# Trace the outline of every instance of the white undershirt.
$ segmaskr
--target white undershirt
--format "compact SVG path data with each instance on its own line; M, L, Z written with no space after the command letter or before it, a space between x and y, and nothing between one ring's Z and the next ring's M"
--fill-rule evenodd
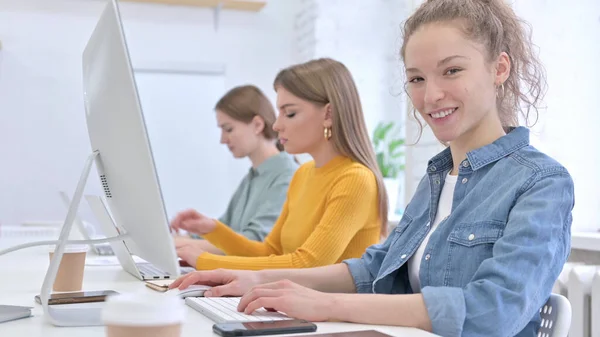
M431 229L415 253L408 261L408 274L411 287L415 293L419 293L421 290L420 280L419 276L420 266L425 249L431 235L438 226L441 221L450 215L451 211L454 191L458 177L457 175L454 176L447 174L444 184L441 191L440 199L439 199L437 212Z

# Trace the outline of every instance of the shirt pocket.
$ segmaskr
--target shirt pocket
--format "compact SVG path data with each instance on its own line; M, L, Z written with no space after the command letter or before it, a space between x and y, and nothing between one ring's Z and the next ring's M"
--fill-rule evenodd
M480 265L487 259L493 257L493 247L495 243L503 234L505 223L501 221L493 220L486 220L469 223L460 223L452 230L448 238L449 246L449 257L446 281L446 286L463 287L470 282Z

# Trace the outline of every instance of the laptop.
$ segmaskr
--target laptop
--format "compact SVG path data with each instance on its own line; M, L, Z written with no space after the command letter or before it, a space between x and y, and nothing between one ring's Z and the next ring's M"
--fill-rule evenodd
M152 264L143 260L136 256L135 259L125 241L121 240L117 240L109 243L122 268L130 274L143 281L153 280L172 279L177 277L177 275L172 275L167 272L161 270ZM120 232L109 212L103 200L99 196L86 195L85 197L88 203L99 222L102 232L108 237L118 236ZM180 267L180 273L185 274L195 270L193 267Z

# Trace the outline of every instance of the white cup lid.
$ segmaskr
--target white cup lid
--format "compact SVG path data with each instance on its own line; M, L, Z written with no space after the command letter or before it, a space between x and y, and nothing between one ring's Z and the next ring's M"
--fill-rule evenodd
M86 252L90 249L88 245L80 244L67 244L64 249L64 253L77 253ZM54 253L56 246L51 244L48 248L50 253Z
M151 292L138 292L134 293L125 293L117 295L109 296L106 301L102 314L103 321L106 325L145 326L151 326L168 325L180 323L184 322L185 312L185 306L180 298L172 294Z

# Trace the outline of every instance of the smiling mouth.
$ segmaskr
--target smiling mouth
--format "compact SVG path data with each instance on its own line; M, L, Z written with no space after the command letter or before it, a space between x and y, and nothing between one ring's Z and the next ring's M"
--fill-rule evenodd
M432 113L429 115L434 119L440 119L448 116L454 113L458 108L449 108L451 109L447 109L440 111Z

